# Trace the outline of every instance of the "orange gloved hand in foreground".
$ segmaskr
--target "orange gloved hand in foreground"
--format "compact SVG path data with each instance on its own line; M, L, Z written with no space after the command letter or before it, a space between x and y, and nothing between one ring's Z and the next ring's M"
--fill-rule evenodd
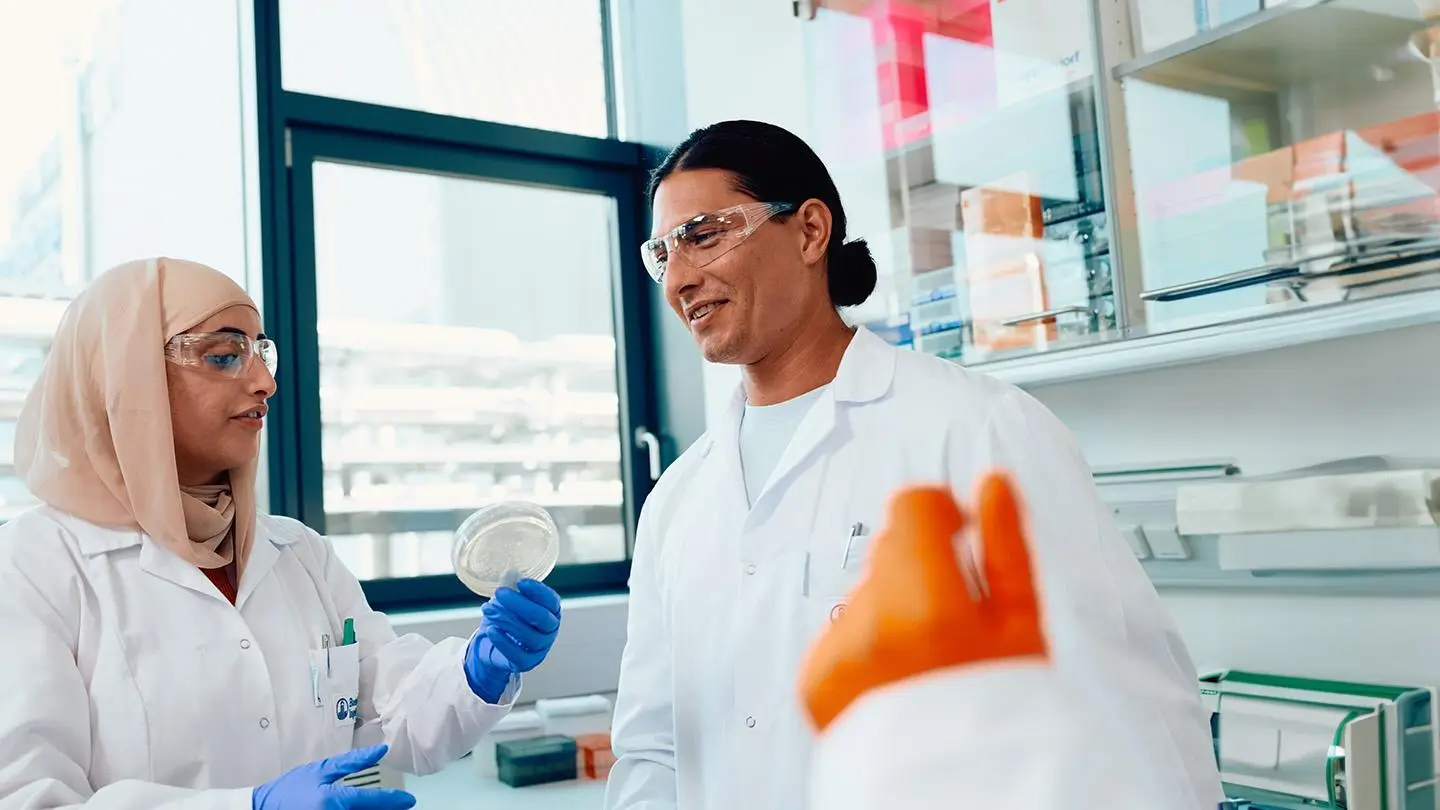
M1017 497L1004 475L986 475L978 489L979 572L970 554L963 552L957 538L967 519L948 490L928 487L901 490L890 502L886 526L874 539L863 579L852 592L847 610L828 627L810 648L801 670L801 695L811 721L821 732L867 691L937 670L981 662L1048 654ZM981 593L972 593L972 584L984 582Z

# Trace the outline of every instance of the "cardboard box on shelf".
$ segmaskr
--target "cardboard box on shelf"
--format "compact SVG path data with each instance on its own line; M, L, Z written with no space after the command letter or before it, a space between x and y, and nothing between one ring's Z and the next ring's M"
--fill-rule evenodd
M1440 168L1440 112L1431 111L1383 124L1355 130L1359 137L1392 160L1399 167L1423 179L1434 188L1440 189L1435 169Z
M1047 299L1041 255L1043 234L1042 207L1039 196L1011 189L1022 180L1005 183L1012 188L970 188L961 194L965 257L965 282L968 288L975 347L986 350L999 350L1037 345L1053 339L1056 330L1054 322L1039 322L1011 327L1003 325L1003 320L1045 310Z
M1233 179L1252 182L1265 186L1267 190L1267 204L1282 204L1291 198L1295 169L1295 157L1292 147L1285 147L1243 159L1234 164L1231 172Z
M1293 178L1297 188L1308 181L1328 176L1341 174L1345 169L1346 141L1343 132L1336 132L1298 142L1293 147L1294 163Z
M1033 253L1025 257L1002 265L992 265L990 274L986 278L971 280L969 290L974 345L981 350L998 351L1045 346L1057 337L1057 324L1053 321L1038 321L1012 326L1002 323L1007 319L1042 311L1048 308L1043 265L1039 255Z

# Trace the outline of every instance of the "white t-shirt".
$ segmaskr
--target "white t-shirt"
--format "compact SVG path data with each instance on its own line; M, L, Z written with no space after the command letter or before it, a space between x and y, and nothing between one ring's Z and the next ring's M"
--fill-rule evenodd
M828 386L823 386L784 402L764 406L746 405L742 416L739 441L740 455L747 498L752 505L767 483L803 419Z

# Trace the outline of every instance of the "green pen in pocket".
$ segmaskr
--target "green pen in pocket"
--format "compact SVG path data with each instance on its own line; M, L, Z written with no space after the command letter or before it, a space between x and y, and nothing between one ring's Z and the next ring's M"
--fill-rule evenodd
M341 646L347 646L355 643L354 618L345 618L343 626L343 633Z

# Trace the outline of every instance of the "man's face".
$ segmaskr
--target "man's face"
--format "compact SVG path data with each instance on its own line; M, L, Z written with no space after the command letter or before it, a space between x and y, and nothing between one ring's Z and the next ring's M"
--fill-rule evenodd
M685 250L671 251L664 280L667 302L690 330L706 361L746 365L758 362L797 332L816 293L811 287L818 283L823 297L824 273L810 272L801 254L805 243L803 229L791 220L769 219L738 244L699 268L686 261ZM698 216L758 201L736 189L732 174L719 169L680 170L663 181L656 190L651 211L657 237Z

